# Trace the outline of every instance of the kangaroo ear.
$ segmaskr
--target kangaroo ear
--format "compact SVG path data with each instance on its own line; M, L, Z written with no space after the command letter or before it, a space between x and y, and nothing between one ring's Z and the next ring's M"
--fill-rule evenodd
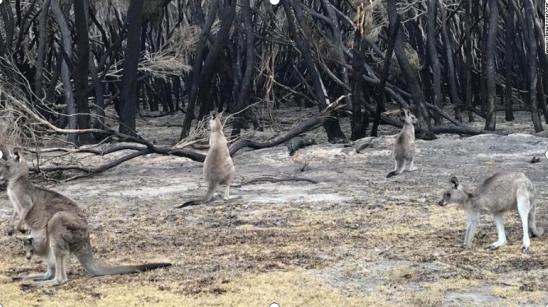
M459 182L456 176L452 176L449 181L453 186L454 189L457 189L459 185Z
M407 107L404 112L404 115L407 117L414 115L413 114L411 111L411 109L407 109Z
M20 163L24 161L24 159L23 155L20 150L16 150L14 153L14 158L16 161Z

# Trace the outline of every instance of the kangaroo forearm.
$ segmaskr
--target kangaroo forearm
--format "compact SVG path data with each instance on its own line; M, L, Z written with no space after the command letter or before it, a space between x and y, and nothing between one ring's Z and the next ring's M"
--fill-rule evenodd
M20 231L22 231L22 228L25 222L25 220L30 210L26 209L22 212L22 213L18 220L17 219L16 229Z

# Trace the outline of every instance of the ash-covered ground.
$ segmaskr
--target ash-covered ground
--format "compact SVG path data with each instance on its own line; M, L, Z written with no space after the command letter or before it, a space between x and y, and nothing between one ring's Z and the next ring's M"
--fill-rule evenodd
M201 177L202 164L181 158L152 155L137 158L98 176L65 183L37 182L75 199L88 214L96 257L112 264L120 264L165 261L174 262L174 267L135 275L90 278L73 258L68 283L59 287L25 290L10 278L23 273L45 270L45 263L37 258L27 262L22 254L22 243L15 237L0 236L0 304L7 306L137 306L268 306L272 301L284 306L315 306L418 305L422 306L503 305L544 305L548 303L548 236L532 238L530 254L521 253L521 224L516 211L505 215L509 244L494 252L485 248L496 239L495 225L491 216L482 216L474 247L463 250L464 214L458 207L443 208L436 206L452 175L458 176L461 182L471 187L496 171L522 171L537 185L538 223L548 231L548 160L543 156L548 147L548 138L523 134L466 136L444 135L433 141L417 141L417 171L389 179L384 178L394 165L391 153L395 130L387 129L384 137L363 139L356 143L370 144L358 154L352 146L326 144L322 139L323 131L313 132L320 144L304 148L291 158L284 146L260 150L239 152L234 158L238 174L231 200L180 209L173 207L204 195L206 186ZM4 229L12 210L6 193L0 194L0 221ZM297 177L315 180L316 184L300 181L244 183L258 177L289 178ZM153 126L144 133L160 133L160 142L177 136L177 128L158 129ZM93 157L81 153L88 165L96 165L114 157ZM530 127L505 125L512 132L526 132ZM539 163L529 163L534 156L542 159Z

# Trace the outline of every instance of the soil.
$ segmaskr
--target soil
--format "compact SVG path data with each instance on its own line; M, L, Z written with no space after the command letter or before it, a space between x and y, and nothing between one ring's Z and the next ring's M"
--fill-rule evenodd
M453 175L470 188L496 171L518 171L526 173L537 187L537 221L548 231L548 160L543 156L548 148L548 139L528 134L532 128L518 122L500 125L514 134L465 137L444 134L434 141L417 141L416 171L387 179L386 174L394 167L391 150L396 130L384 126L380 138L364 138L353 145L327 144L320 129L311 134L319 144L302 149L291 158L284 146L260 150L240 152L234 157L238 178L227 202L218 197L213 203L178 209L174 206L202 196L207 188L201 174L201 164L182 158L151 155L132 160L103 174L70 182L37 180L37 184L59 191L77 201L88 215L96 257L111 264L172 261L174 267L132 275L92 278L86 275L76 259L72 259L68 283L54 288L25 289L11 279L19 274L46 270L42 259L26 260L22 254L22 244L16 237L0 236L0 304L6 307L25 306L266 306L276 301L281 306L347 306L418 305L422 306L503 305L546 305L548 301L548 236L532 239L529 254L521 253L521 224L515 210L504 215L509 244L495 251L485 248L497 239L493 218L483 214L472 249L464 249L461 245L464 229L464 212L456 207L441 208L436 205ZM141 122L143 134L155 135L158 144L173 142L179 131L164 124L178 119L174 116ZM84 158L79 163L93 167L114 157L99 157L82 154L64 157L65 161ZM276 178L300 177L315 180L317 184L302 181L262 182L240 185L248 180L266 176ZM0 232L4 229L12 210L6 194L0 195ZM254 137L273 136L274 127L255 133ZM370 144L358 154L354 148L365 143ZM541 158L539 163L529 163L533 157ZM518 114L524 123L528 114ZM282 123L276 130L289 128Z

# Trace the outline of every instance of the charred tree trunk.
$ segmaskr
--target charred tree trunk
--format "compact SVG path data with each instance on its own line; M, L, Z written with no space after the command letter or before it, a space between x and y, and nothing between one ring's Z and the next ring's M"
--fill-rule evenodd
M92 58L90 56L90 64L89 64L92 81L94 85L95 99L95 117L93 123L93 128L98 129L105 129L104 123L105 111L104 92L104 88L103 84L101 80L99 80L98 75L97 68ZM95 136L96 139L100 139L100 137Z
M431 68L432 72L433 90L433 94L432 101L435 106L441 107L441 101L442 97L441 90L441 70L436 43L437 42L436 33L436 24L437 19L436 14L438 2L440 0L428 0L427 7L428 5L427 20L427 33L428 55L429 61ZM436 125L441 124L441 119L439 116L435 116L434 118Z
M127 26L128 28L127 41L123 66L123 74L121 88L120 113L119 111L120 121L119 131L124 134L131 135L136 135L136 117L138 100L137 93L138 65L141 49L141 30L143 17L142 14L144 0L131 0L128 10L127 17Z
M531 0L524 0L524 12L525 18L526 37L525 37L527 49L528 83L528 89L529 93L528 98L530 104L532 120L535 132L539 132L544 130L542 124L538 111L537 90L538 72L537 49L537 42L535 32L535 26L534 17L536 16L533 4Z
M400 30L396 36L394 51L401 69L409 88L415 107L418 120L418 137L424 139L431 140L436 138L435 134L433 133L429 114L427 109L426 109L424 96L418 81L416 72L410 65L403 46L401 32ZM388 0L387 9L389 21L389 28L396 27L397 17L396 0Z
M327 93L319 72L310 52L311 49L307 42L307 33L311 33L306 28L302 11L300 6L301 2L291 1L284 1L283 6L287 17L289 29L292 38L297 47L302 54L312 81L314 93L318 102L319 111L326 109L329 102ZM326 120L324 124L324 128L327 134L329 142L333 143L347 140L341 129L337 117ZM294 14L292 13L291 8L293 9Z
M537 86L538 106L538 107L543 114L546 123L548 124L548 108L546 104L546 100L544 86L543 82L542 75L540 72L538 75Z
M348 73L346 67L346 59L344 55L344 49L343 51L344 44L339 23L335 9L329 0L321 0L322 6L325 11L330 22L331 28L332 38L335 44L335 51L337 58L338 64L342 65L341 66L340 73L342 77L342 80L348 87L349 83L349 78Z
M11 52L12 50L14 38L16 23L10 3L12 1L3 1L0 5L0 13L2 16L4 27L5 34L4 41L1 52L2 56L7 52Z
M88 102L88 82L89 70L90 50L89 39L88 18L89 4L87 0L76 0L74 3L75 25L76 31L77 33L76 40L78 55L77 71L75 75L76 96L78 117L78 129L90 129L90 112ZM78 135L78 144L88 144L92 142L92 135L88 133L84 133Z
M468 117L468 121L471 122L474 120L472 110L472 69L472 39L471 35L472 27L472 20L471 16L472 12L471 8L472 4L472 0L464 0L465 8L465 43L464 50L466 59L465 60L465 107L467 110Z
M198 73L193 71L192 79L192 87L188 110L184 120L181 138L187 137L190 131L191 123L195 116L194 111L196 104L200 103L199 118L205 116L213 107L213 103L211 97L211 89L210 87L213 76L218 67L218 62L224 48L229 37L229 33L233 23L236 9L236 0L225 0L223 6L224 10L220 10L221 26L209 51L202 67L201 62L194 64L199 66ZM207 26L211 27L214 20L215 15L208 15L208 22ZM207 38L209 31L202 31L204 48ZM198 52L204 52L203 49ZM204 53L199 56L205 56ZM199 58L196 60L204 60Z
M384 61L379 84L378 89L378 94L377 103L375 111L375 117L373 126L371 132L371 136L378 136L378 127L381 122L381 115L386 109L385 105L386 103L386 95L385 90L386 82L389 73L390 67L393 57L394 48L396 40L400 27L400 18L398 14L394 23L396 26L389 29L389 36L388 47L385 53L384 57Z
M451 40L449 36L449 32L447 28L449 21L445 5L444 3L440 8L442 17L442 37L445 49L446 66L446 72L449 88L449 96L455 110L455 116L458 121L462 123L461 108L462 103L458 95L456 76L453 51L453 45Z
M351 85L352 91L352 129L351 140L356 140L366 136L366 130L369 123L369 115L367 111L363 112L362 107L365 103L365 92L364 94L365 85L362 77L365 73L363 66L364 59L362 53L363 51L361 47L362 43L361 31L356 31L355 35L352 61L352 81Z
M51 0L51 7L61 35L61 55L60 60L62 61L61 68L61 77L63 84L63 88L65 96L67 114L68 118L68 129L77 129L77 121L75 100L71 82L71 73L69 67L69 61L71 61L72 55L72 40L70 30L66 21L65 15L60 7L59 0ZM77 134L69 134L68 141L74 144L77 144Z
M44 61L46 53L46 48L48 36L48 14L50 7L51 0L46 0L43 4L41 10L38 20L39 20L38 27L39 34L38 37L38 46L36 64L36 69L34 81L34 91L40 96L38 97L43 97L45 93L42 83L43 81L43 69Z
M201 118L208 114L215 106L212 97L211 98L212 91L210 87L215 73L219 69L219 62L225 46L228 42L236 11L237 0L225 0L224 10L220 10L221 25L214 42L206 58L199 77L198 100L200 107L199 118Z
M203 61L206 55L207 41L209 33L217 15L219 0L211 0L208 10L207 20L203 26L197 46L198 51L194 61L192 72L192 77L189 100L185 118L184 117L183 127L181 131L180 139L186 138L189 134L192 122L195 117L195 107L197 103L198 96L200 75ZM192 2L195 7L200 5L192 0Z
M246 44L245 43L246 52L245 71L243 76L236 103L235 112L242 112L249 104L250 92L256 63L255 56L255 41L250 4L250 0L241 0L241 12L244 23ZM235 118L232 134L234 136L238 136L241 130L244 126L244 114L238 114Z
M513 65L514 33L514 12L513 1L508 1L507 7L506 22L506 38L505 42L506 46L505 51L505 91L504 95L505 115L505 121L514 121L514 116L512 106L512 77Z
M496 72L495 68L496 50L496 42L498 26L497 24L498 18L498 0L489 0L489 19L487 37L486 49L484 50L486 59L485 69L486 75L487 101L485 130L492 131L496 130Z
M544 51L545 45L545 38L541 18L533 18L535 25L536 32L537 38L537 52L539 56L538 90L537 94L539 98L539 107L543 113L545 118L545 123L548 124L548 107L546 103L546 96L548 93L545 89L548 89L548 54ZM542 14L541 11L539 10L539 14Z

